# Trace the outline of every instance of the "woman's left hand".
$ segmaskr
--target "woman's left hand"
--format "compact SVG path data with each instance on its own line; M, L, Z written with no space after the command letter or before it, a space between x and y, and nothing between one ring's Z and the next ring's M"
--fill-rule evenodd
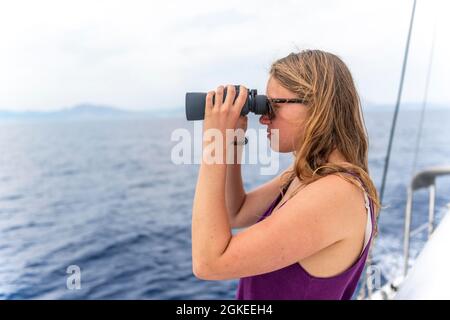
M225 101L223 101L224 90L224 86L219 86L216 91L209 91L206 96L205 113L203 127L204 131L211 129L219 129L225 138L227 128L228 129L235 129L242 109L248 96L248 89L243 86L239 86L239 94L235 102L236 93L235 86L231 85L227 85L227 95ZM215 93L215 100L213 105L212 99Z

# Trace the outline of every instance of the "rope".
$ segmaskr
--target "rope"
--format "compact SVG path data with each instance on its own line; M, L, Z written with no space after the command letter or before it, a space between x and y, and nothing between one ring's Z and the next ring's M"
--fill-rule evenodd
M383 199L386 179L388 168L389 168L390 156L392 148L393 139L395 131L397 121L398 113L401 101L402 94L404 81L408 57L410 42L411 37L416 5L416 0L414 0L413 5L412 13L410 21L409 30L405 49L402 69L399 88L396 103L395 109L390 132L389 141L385 162L380 193L380 203L383 203Z
M433 34L431 48L428 66L425 88L424 96L422 104L422 108L420 118L419 126L419 130L417 134L413 161L412 172L411 176L415 175L416 169L418 156L418 152L420 148L420 141L423 129L423 125L425 113L425 109L427 104L428 98L428 94L431 72L434 53L435 43L436 24L434 19Z

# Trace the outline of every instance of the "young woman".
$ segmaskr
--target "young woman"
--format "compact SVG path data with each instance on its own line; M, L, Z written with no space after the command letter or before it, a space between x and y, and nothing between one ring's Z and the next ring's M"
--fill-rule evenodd
M267 126L268 131L278 130L279 142L276 146L278 152L293 153L294 159L290 167L270 181L247 193L243 189L240 164L201 163L193 206L192 229L192 248L193 270L196 277L207 280L240 279L236 299L351 299L362 272L374 232L379 206L377 191L368 174L368 142L359 97L349 70L340 58L330 53L318 50L306 50L298 53L293 53L272 63L266 90L270 107L267 115L261 116L260 123ZM246 87L241 87L236 102L234 86L227 86L227 98L223 101L224 86L219 86L216 91L209 92L206 99L204 130L214 129L225 134L226 129L247 128L246 117L238 117L248 95ZM222 152L242 147L224 143ZM243 231L233 235L231 229L244 227ZM215 94L215 104L211 100Z

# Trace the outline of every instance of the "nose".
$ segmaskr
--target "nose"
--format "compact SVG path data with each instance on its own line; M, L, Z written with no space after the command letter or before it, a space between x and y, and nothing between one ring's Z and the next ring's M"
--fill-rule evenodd
M271 121L267 115L262 115L259 119L260 124L267 125L269 125Z

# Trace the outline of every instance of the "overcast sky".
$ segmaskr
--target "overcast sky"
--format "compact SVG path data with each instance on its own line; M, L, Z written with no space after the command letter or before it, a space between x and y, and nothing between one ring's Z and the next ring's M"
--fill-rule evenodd
M259 0L195 1L117 1L51 0L25 1L1 1L0 8L0 110L54 110L85 102L110 105L132 110L169 109L184 107L185 92L211 90L222 84L243 84L264 94L268 70L272 61L300 49L310 48L327 50L340 56L350 66L363 101L370 103L394 104L398 88L403 55L413 0L379 0L263 1ZM449 74L450 43L443 40L449 37L450 23L448 17L450 5L444 0L418 1L404 92L404 101L419 101L423 98L434 25L436 29L435 53L432 67L429 99L436 103L450 103Z

